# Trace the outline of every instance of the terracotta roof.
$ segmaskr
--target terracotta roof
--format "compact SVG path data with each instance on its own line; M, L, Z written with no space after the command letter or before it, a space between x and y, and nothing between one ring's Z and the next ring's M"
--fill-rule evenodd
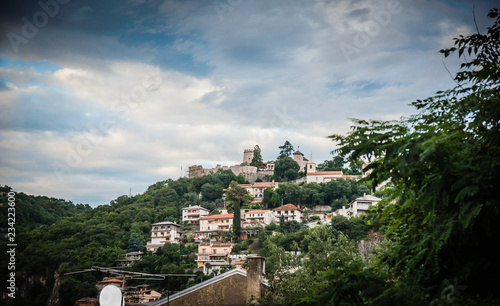
M273 187L278 185L278 183L276 182L255 182L253 185L253 187L261 187L259 188L266 187Z
M244 261L236 261L235 263L236 265L240 265L244 264Z
M220 219L230 219L234 218L234 214L220 214L216 215L211 215L200 218L200 220Z
M123 283L123 280L115 279L111 279L107 280L98 282L101 283L117 283L115 282Z
M296 206L292 204L287 204L285 205L284 205L280 207L274 209L272 209L276 211L277 210L298 210L303 211Z
M249 211L244 214L260 213L264 213L269 211L271 210L252 210L254 211Z
M315 172L307 173L307 175L343 175L342 171L319 171Z

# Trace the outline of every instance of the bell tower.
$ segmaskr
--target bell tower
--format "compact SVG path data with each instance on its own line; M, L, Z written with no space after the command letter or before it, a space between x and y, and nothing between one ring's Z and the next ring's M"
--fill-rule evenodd
M316 172L316 162L315 164L313 160L312 153L309 161L306 166L307 168L307 173L312 173Z

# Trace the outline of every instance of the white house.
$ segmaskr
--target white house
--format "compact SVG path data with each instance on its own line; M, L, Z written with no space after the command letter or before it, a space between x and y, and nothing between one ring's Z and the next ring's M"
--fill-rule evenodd
M167 242L172 243L179 243L181 235L180 225L173 222L167 221L161 222L152 224L151 239L152 240L147 243L146 247L148 251L156 252L160 248Z
M187 207L186 207L182 209L182 221L188 221L191 223L195 223L201 218L209 215L210 211L207 209L200 206L191 206Z
M351 178L355 179L359 176L351 175L344 175L342 171L316 171L316 165L313 160L312 153L310 160L306 166L307 168L306 183L316 182L317 183L325 183L335 179L344 178L344 179Z
M276 222L276 218L271 210L252 210L245 213L244 217L246 221L243 227L247 227L252 225L253 224L262 224L263 226L271 224L272 222Z
M298 207L292 204L287 204L274 209L273 208L273 213L275 217L279 222L284 221L282 222L290 221L294 220L298 222L301 222L302 218L302 210Z
M211 234L228 233L232 227L233 223L234 214L219 214L217 215L211 215L201 218L200 219L200 230L196 232L197 236L197 239L202 239L209 238ZM246 220L241 217L242 223Z
M354 216L358 216L362 214L368 210L372 205L376 205L381 199L377 197L370 195L365 195L356 199L349 204L349 208L346 209L345 206L333 212L333 216L337 215L341 215L349 218Z

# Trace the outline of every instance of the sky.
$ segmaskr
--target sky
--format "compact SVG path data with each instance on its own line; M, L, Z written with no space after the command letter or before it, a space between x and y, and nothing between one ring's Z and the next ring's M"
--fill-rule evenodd
M38 1L3 1L0 10L0 183L29 194L50 196L95 206L107 203L121 195L141 193L157 181L184 176L190 164L211 168L218 164L229 166L242 163L243 150L259 145L265 161L277 159L280 146L287 140L308 158L312 155L316 164L331 158L336 145L325 136L348 133L351 125L350 118L385 120L395 120L416 113L409 103L455 86L452 77L459 70L459 62L455 55L445 59L438 51L452 46L454 37L475 32L473 8L478 30L483 31L492 24L486 14L495 5L494 1L367 0L305 0L113 1L42 0Z

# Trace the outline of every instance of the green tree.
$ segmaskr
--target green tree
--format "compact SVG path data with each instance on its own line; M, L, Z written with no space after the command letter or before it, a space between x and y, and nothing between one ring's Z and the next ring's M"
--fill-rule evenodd
M500 173L500 27L498 10L494 9L488 15L495 20L485 34L478 33L455 39L455 47L441 51L446 57L456 52L459 58L466 59L455 77L456 87L436 94L432 97L411 103L420 112L412 117L390 122L354 120L355 126L347 136L334 135L330 137L339 143L338 153L352 161L364 156L372 158L367 168L373 170L368 178L374 187L384 181L390 180L394 187L390 203L373 218L372 222L381 226L392 242L380 258L383 263L392 268L400 284L413 286L412 295L439 297L442 283L450 279L467 286L464 294L483 298L500 299L495 282L500 269L500 262L490 246L500 243L499 231L500 203L496 194ZM396 294L392 291L385 294Z
M234 206L233 225L233 232L236 237L239 237L241 230L241 213L240 204L239 202L235 202Z
M127 252L130 252L139 251L143 244L137 233L133 232L135 233L132 233L128 241Z
M275 166L274 175L276 180L282 179L286 179L291 180L290 176L294 177L298 176L298 172L300 168L300 167L294 159L290 157L286 156L281 158L276 162Z
M280 159L284 157L290 157L294 149L292 144L287 140L286 140L284 144L285 145L279 146L280 151L278 159Z
M222 196L223 188L219 185L214 185L210 183L205 183L201 188L202 199L200 200L205 201L212 202L216 200L216 199L220 199Z
M250 164L250 166L255 166L258 170L263 164L263 160L261 154L261 150L258 144L254 148L254 153L253 158Z
M239 186L237 182L233 181L230 185L226 192L226 206L228 209L232 209L234 210L236 204L238 204L241 208L241 205L245 204L250 203L253 199L252 195L245 189Z

